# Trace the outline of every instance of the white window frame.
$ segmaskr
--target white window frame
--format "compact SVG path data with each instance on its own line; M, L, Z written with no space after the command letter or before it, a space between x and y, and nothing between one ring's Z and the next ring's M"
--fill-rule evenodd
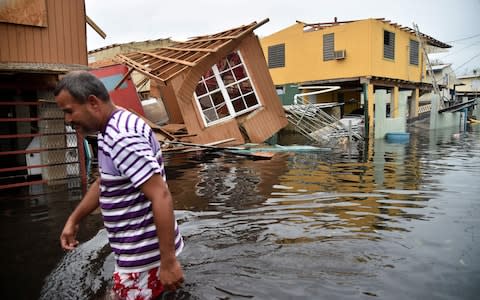
M194 97L196 105L202 119L204 126L207 127L224 122L224 121L232 119L261 107L262 105L255 87L251 79L251 77L242 57L241 53L238 49L236 52L239 57L246 74L246 77L238 81L233 82L227 85L223 81L219 70L215 63L211 68L218 85L220 91L225 101L229 114L229 116L224 117L214 121L207 122L207 120L200 104L199 99L195 91L194 93ZM231 99L228 93L227 88L234 85L247 80L249 80L250 84L252 87L252 91L257 101L257 104L239 112L235 112ZM202 95L202 96L211 94L209 90L209 93Z

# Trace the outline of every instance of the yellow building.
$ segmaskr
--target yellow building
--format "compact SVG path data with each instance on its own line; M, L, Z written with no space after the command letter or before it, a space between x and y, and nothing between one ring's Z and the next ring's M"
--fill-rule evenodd
M318 103L331 102L343 103L342 115L362 111L364 107L368 109L365 113L369 126L373 126L374 90L385 89L392 95L389 108L392 117L396 117L399 91L407 90L412 91L409 103L410 116L417 116L419 94L431 90L431 84L425 82L426 66L421 45L428 47L450 48L450 46L420 32L422 40L418 40L414 30L383 19L365 19L363 20L309 24L298 21L294 24L286 28L261 39L261 44L274 82L283 104L292 104L293 96L301 91L309 92L308 87L330 85L340 86L340 89L332 93L316 95L308 100Z

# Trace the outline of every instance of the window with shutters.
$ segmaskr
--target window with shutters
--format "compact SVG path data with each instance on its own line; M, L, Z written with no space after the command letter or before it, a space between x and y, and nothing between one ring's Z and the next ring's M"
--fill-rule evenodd
M240 52L236 51L231 53L210 68L201 78L197 85L194 95L195 99L205 125L209 126L220 122L243 114L253 110L261 106L245 66L241 57Z
M414 40L410 40L410 44L409 49L410 49L409 54L409 61L411 65L415 65L418 66L419 64L419 42Z
M268 67L271 68L285 67L285 44L279 44L277 45L269 46L268 49Z
M335 59L334 48L334 33L330 33L328 34L324 34L323 37L323 59L324 61L333 60Z
M386 31L385 29L384 34L384 41L383 45L384 51L384 58L391 59L393 60L395 57L395 34L392 32Z

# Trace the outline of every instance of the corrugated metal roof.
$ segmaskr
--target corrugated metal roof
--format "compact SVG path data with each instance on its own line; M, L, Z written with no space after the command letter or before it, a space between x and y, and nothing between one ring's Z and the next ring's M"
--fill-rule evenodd
M443 70L444 69L451 66L451 64L441 64L439 65L432 65L432 67L431 67L433 71Z
M471 74L467 75L457 76L457 79L463 79L476 78L480 78L480 73L478 74Z
M144 74L161 82L165 82L187 69L195 66L210 55L222 48L252 32L257 28L270 20L266 19L258 23L256 22L218 33L210 35L201 36L192 38L184 42L179 42L175 43L170 46L147 51L142 51L132 52L124 55L118 54L114 59L125 64Z

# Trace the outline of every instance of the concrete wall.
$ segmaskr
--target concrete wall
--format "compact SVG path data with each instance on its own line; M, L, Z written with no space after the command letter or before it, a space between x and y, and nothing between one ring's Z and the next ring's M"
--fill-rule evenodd
M445 112L439 115L438 110L440 109L439 104L440 100L438 95L434 95L431 97L432 101L432 105L430 119L430 130L452 127L456 126L460 126L461 112Z
M398 117L394 118L386 116L386 103L393 103L390 100L392 94L387 94L387 90L377 90L375 93L375 104L374 127L374 139L380 139L384 138L387 133L397 132L406 132L406 121L407 101L407 97L410 91L404 92L399 92L398 97L398 112L395 114L391 111L391 115L397 115ZM391 108L393 111L393 104Z

